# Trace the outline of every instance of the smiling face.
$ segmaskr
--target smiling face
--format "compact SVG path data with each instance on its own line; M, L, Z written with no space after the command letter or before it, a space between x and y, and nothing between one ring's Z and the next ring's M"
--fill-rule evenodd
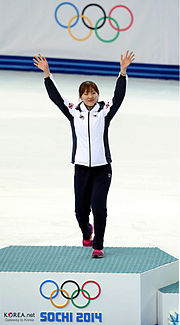
M96 104L98 100L98 93L92 88L88 88L90 89L86 89L84 93L82 94L81 98L84 103L87 107L88 109Z
M79 96L80 98L84 103L88 109L89 109L95 105L97 103L99 95L99 91L97 85L91 81L86 81L82 83L79 88Z

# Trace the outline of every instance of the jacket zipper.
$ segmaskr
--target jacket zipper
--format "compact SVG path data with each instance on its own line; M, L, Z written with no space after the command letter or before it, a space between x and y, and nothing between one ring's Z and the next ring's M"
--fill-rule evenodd
M88 113L88 131L89 145L89 167L91 167L91 149L90 134L90 110Z

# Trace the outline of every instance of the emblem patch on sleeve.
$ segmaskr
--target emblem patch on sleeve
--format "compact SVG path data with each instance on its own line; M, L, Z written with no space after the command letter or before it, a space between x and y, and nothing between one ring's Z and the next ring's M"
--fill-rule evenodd
M73 103L69 103L69 108L72 109L73 105Z
M106 109L110 106L109 101L106 105Z

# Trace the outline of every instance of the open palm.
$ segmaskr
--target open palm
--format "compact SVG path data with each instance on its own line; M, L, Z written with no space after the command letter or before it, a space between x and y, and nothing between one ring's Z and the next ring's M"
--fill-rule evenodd
M135 59L135 53L134 55L133 51L129 53L129 51L127 51L125 56L124 59L122 53L121 56L120 62L121 66L122 69L126 69Z
M36 66L43 71L45 71L49 69L48 63L45 57L43 58L40 53L37 57L36 55L34 60L33 58L34 64Z

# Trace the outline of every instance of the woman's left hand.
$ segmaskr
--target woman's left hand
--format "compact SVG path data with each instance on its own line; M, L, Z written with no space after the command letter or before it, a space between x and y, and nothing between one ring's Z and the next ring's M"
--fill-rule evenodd
M129 54L129 49L126 53L125 57L123 59L123 55L121 53L120 65L121 63L121 72L127 73L126 72L126 70L129 65L135 60L135 55L133 51L132 50Z

